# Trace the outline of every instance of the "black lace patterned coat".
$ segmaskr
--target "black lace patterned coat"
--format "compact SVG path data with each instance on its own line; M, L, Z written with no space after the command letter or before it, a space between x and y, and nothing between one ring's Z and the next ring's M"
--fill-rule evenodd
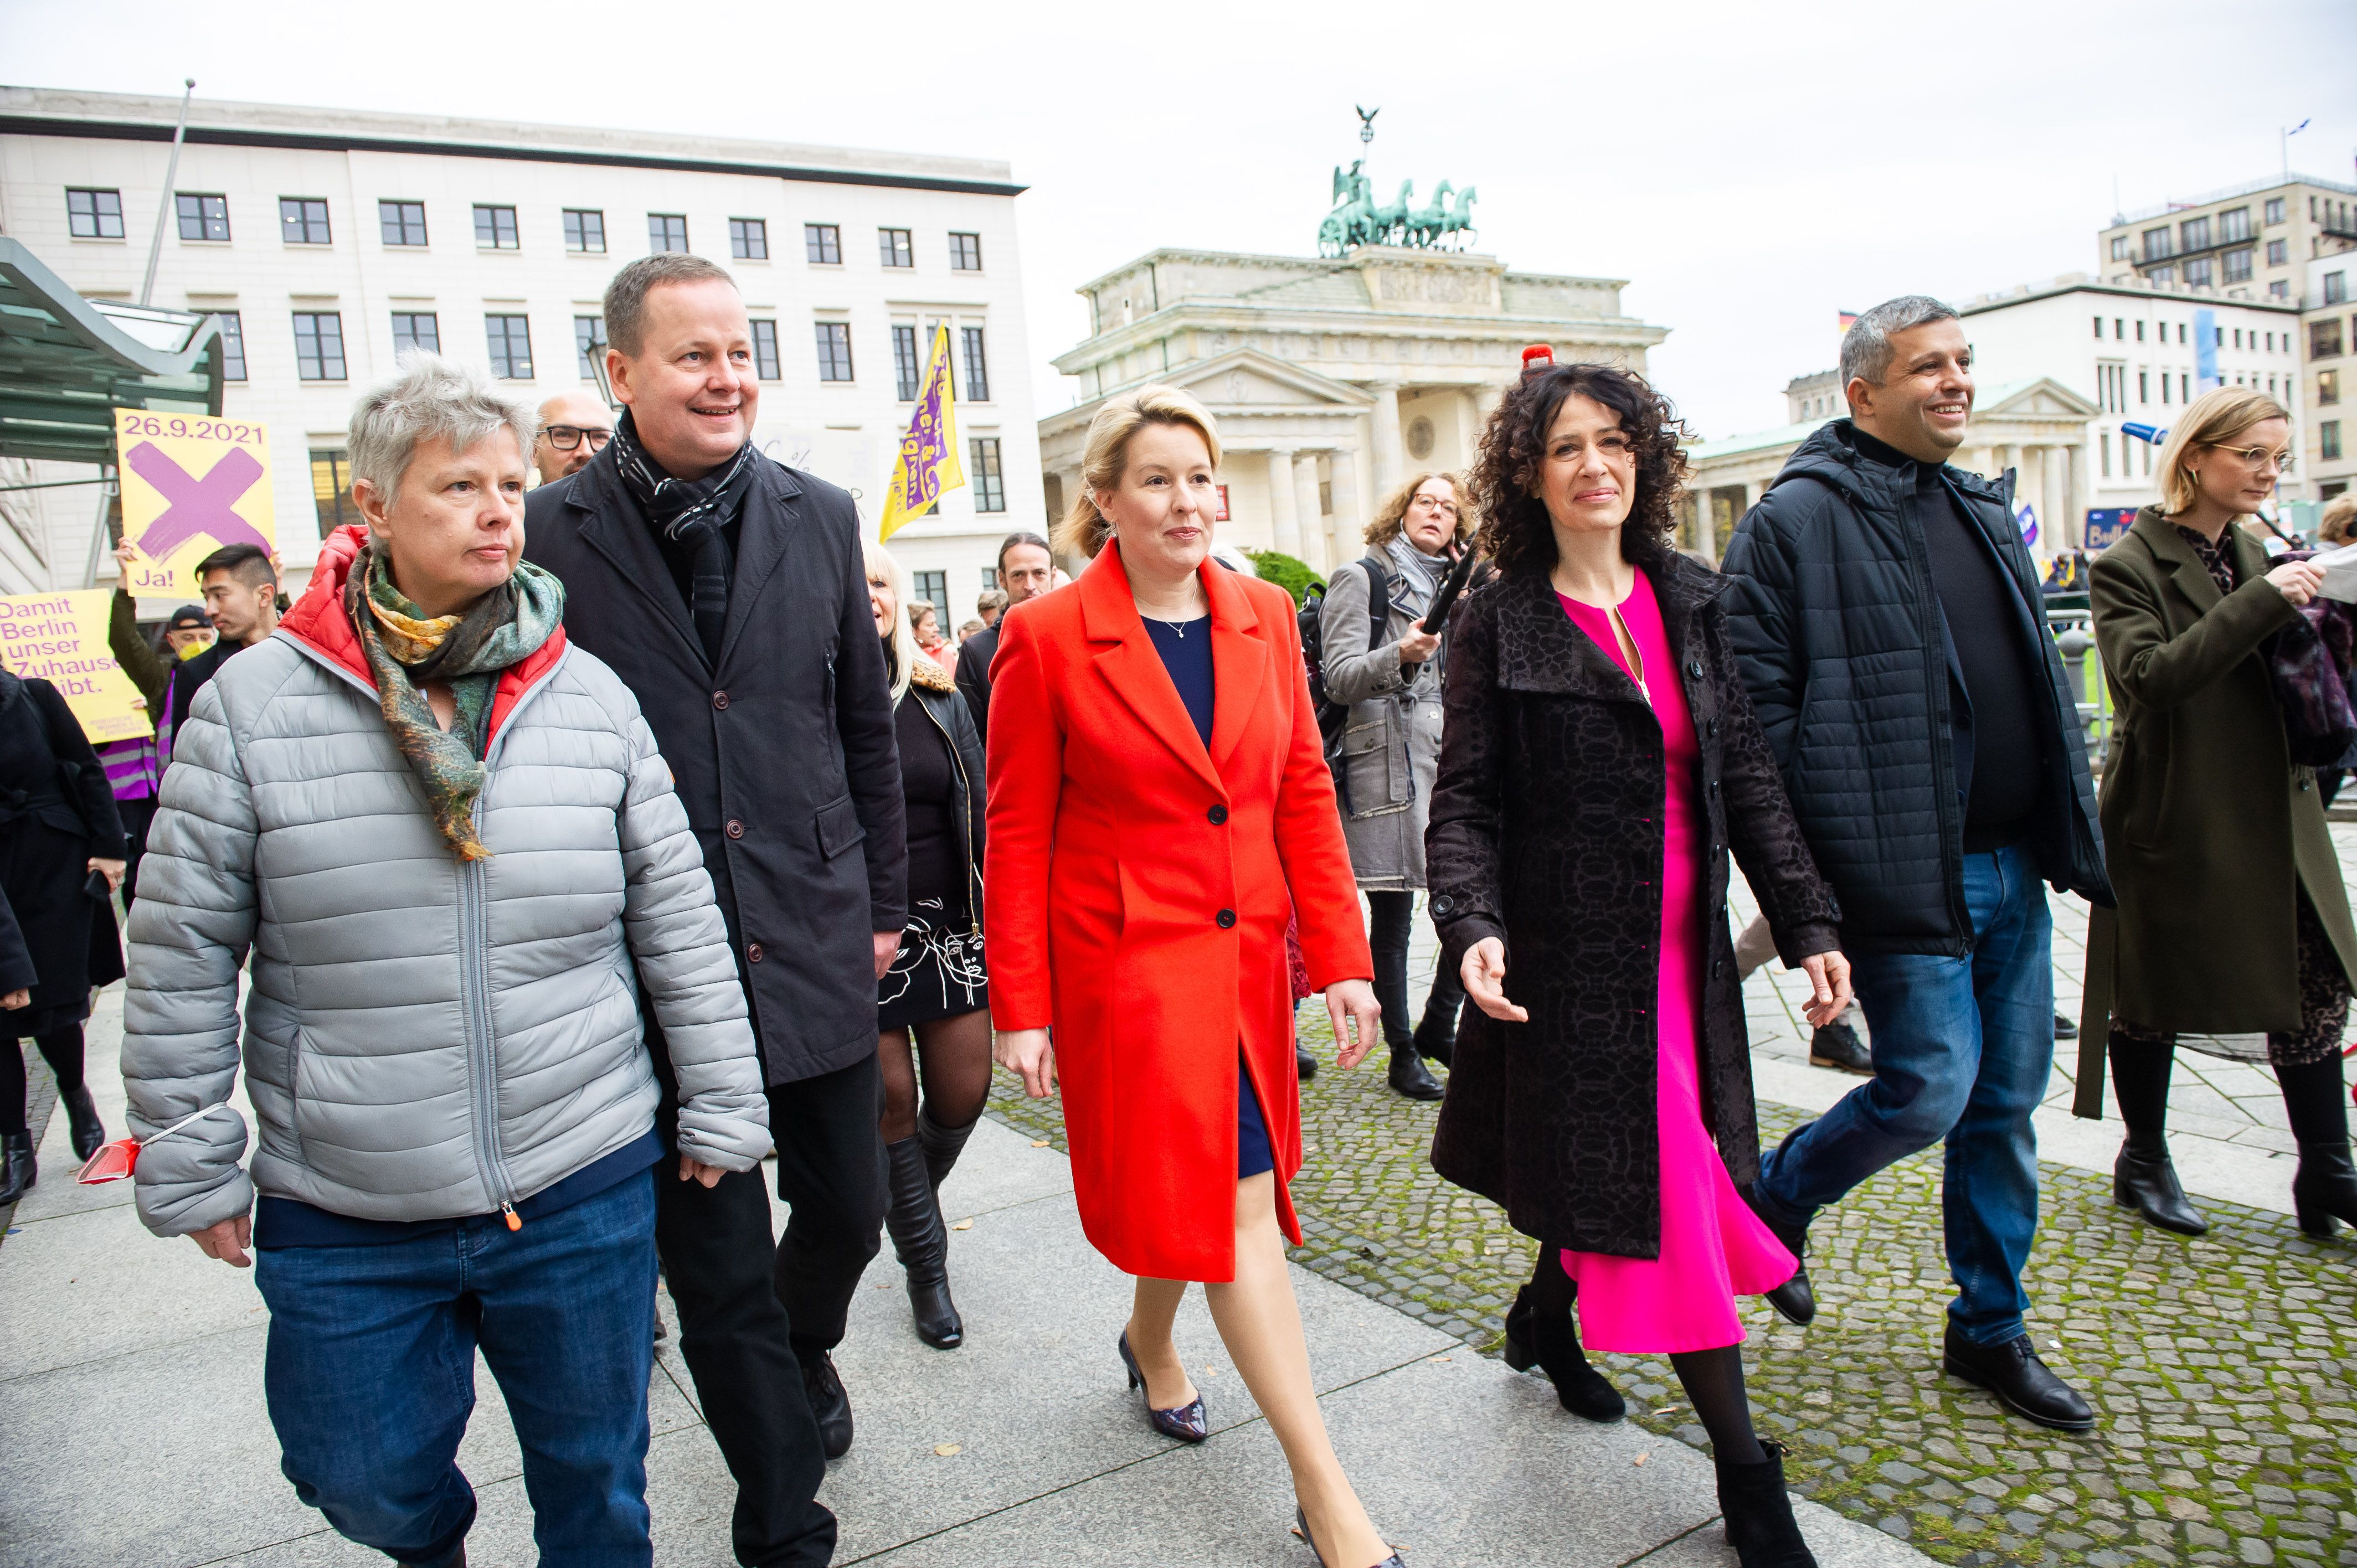
M1661 1246L1656 1033L1665 781L1662 730L1634 682L1566 616L1544 576L1495 579L1453 616L1444 736L1426 843L1431 908L1449 965L1485 936L1505 940L1507 996L1530 1012L1527 1024L1503 1023L1466 1006L1432 1158L1442 1176L1501 1204L1518 1230L1576 1250L1652 1259ZM1736 1183L1747 1186L1757 1175L1758 1140L1742 1005L1727 915L1730 844L1761 901L1787 962L1837 947L1838 908L1802 836L1737 670L1716 572L1664 551L1640 560L1652 577L1701 748L1700 789L1709 830L1702 902L1707 924L1700 1078L1704 1118Z

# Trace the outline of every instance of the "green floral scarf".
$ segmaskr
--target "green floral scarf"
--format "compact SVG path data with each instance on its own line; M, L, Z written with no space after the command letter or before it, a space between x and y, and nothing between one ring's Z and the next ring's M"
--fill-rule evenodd
M462 859L471 861L490 856L474 831L473 808L487 779L483 759L489 714L500 674L540 649L561 623L565 594L560 580L539 567L521 562L511 578L461 613L429 618L394 586L383 550L372 542L356 560L348 581L344 605L376 682L384 720L427 796L439 830ZM448 732L441 729L420 689L436 681L449 686L456 699L457 717Z

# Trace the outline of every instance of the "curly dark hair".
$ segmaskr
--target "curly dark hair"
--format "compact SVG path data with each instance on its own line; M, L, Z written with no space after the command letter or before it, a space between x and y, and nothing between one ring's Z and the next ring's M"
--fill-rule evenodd
M1557 549L1548 511L1537 492L1547 435L1566 397L1580 394L1614 412L1632 444L1636 492L1620 536L1623 557L1642 565L1667 553L1677 523L1674 509L1689 468L1680 443L1685 428L1668 402L1641 377L1614 366L1568 362L1532 371L1506 392L1482 433L1469 484L1481 520L1476 547L1507 575L1546 575L1556 564Z

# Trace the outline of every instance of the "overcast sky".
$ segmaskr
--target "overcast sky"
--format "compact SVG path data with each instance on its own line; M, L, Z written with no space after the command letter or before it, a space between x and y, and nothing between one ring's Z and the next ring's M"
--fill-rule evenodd
M1086 334L1075 285L1157 245L1311 254L1334 164L1359 155L1353 103L1382 107L1369 166L1380 188L1479 186L1480 248L1520 270L1626 278L1626 310L1669 330L1653 377L1706 435L1782 424L1784 381L1834 362L1837 315L1906 291L1958 298L2094 266L2094 232L2118 206L2133 209L2277 172L2279 127L2312 121L2290 144L2292 169L2357 184L2357 5L2349 0L2145 0L2134 5L2022 0L1947 5L1705 0L1611 5L1192 3L1155 6L1050 4L527 4L406 0L396 5L0 0L0 81L167 94L193 74L201 96L641 128L1003 158L1030 190L1017 202L1042 413L1071 401L1046 361Z

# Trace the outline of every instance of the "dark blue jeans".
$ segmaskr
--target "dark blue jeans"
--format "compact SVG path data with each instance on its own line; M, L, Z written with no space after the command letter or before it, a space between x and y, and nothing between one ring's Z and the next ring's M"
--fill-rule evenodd
M475 1495L454 1459L474 1403L474 1356L479 1344L503 1393L520 1442L540 1560L550 1568L644 1568L652 1562L645 1485L655 1266L653 1170L510 1231L498 1215L390 1245L291 1247L256 1252L257 1283L272 1315L264 1373L269 1412L283 1450L282 1469L300 1496L346 1537L407 1563L442 1564L457 1551L475 1516Z
M1963 882L1975 943L1971 955L1853 954L1854 985L1868 1026L1875 1075L1764 1160L1756 1190L1763 1211L1781 1223L1799 1226L1889 1165L1944 1138L1943 1214L1947 1259L1959 1294L1949 1308L1952 1323L1976 1345L1997 1345L2022 1335L2028 1299L2018 1281L2037 1228L2039 1198L2032 1114L2048 1087L2053 1049L2050 912L2028 853L2013 847L1964 857Z

